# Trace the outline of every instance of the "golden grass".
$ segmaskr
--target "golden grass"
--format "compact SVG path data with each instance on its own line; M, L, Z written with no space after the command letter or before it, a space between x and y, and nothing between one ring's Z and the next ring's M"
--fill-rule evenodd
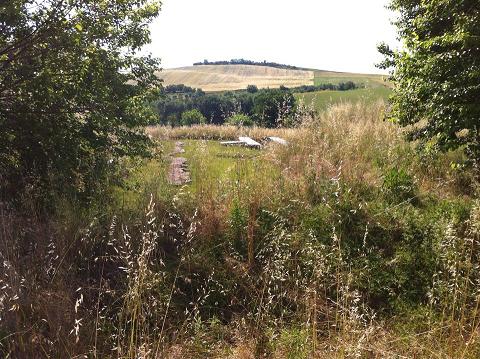
M273 136L281 137L288 140L299 136L302 130L291 128L272 129L259 127L245 127L227 126L205 125L197 125L189 127L185 126L180 127L162 126L154 126L147 128L147 133L152 137L156 139L163 140L188 139L197 140L237 140L239 136L247 136L256 140L260 140L266 137Z
M201 66L195 66L164 70L156 74L163 80L165 85L176 84L184 84L191 87L200 88L209 92L245 89L249 85L255 85L260 88L277 88L283 85L289 87L294 87L304 85L313 85L314 77L314 71L282 69L264 66L246 65L203 65Z
M334 106L318 117L306 121L303 126L309 136L302 137L296 144L297 148L297 155L310 160L310 165L314 173L320 176L326 176L334 177L341 174L343 177L376 185L379 178L378 171L371 165L379 156L383 156L393 163L395 159L389 157L392 148L404 144L399 128L391 123L382 121L385 110L385 104L382 100L371 105L367 106L363 103L346 103ZM295 160L290 167L294 169Z

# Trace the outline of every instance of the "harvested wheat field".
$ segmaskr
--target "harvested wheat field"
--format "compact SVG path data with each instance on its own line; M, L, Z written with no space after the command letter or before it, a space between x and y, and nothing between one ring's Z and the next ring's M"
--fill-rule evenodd
M244 89L249 85L255 85L260 88L274 88L282 86L291 87L306 85L313 85L314 79L314 71L282 69L264 66L246 65L203 65L199 66L184 67L175 69L167 69L157 73L158 76L163 79L165 85L176 84L184 84L191 87L200 88L208 92L234 90Z

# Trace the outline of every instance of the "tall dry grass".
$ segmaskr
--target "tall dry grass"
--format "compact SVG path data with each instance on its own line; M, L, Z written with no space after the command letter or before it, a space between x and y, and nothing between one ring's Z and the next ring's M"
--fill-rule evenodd
M298 130L285 128L283 129L273 129L258 127L216 126L218 125L196 125L192 126L173 127L169 126L155 126L147 128L147 133L155 139L164 140L189 139L194 140L238 140L238 136L248 136L254 139L259 140L271 136L276 136L288 139L298 135Z
M394 151L403 146L407 146L403 140L401 130L393 124L383 120L386 109L386 105L383 101L379 101L369 106L362 103L348 103L332 106L330 110L313 118L308 118L302 123L300 136L294 137L293 147L290 151L291 156L289 165L294 173L304 172L307 167L315 176L334 177L340 174L346 179L353 179L373 184L378 183L378 173L374 168L376 161L395 162Z
M117 204L93 212L66 205L56 217L47 220L19 213L1 203L0 212L0 354L7 358L65 357L122 358L420 358L478 358L480 354L479 308L480 204L463 195L454 197L459 185L458 174L449 167L452 155L429 154L430 164L412 145L404 141L401 130L384 119L385 103L336 105L316 119L306 116L294 129L275 129L198 126L186 128L157 127L148 129L151 136L161 140L181 139L228 140L245 134L257 139L272 135L288 139L289 146L270 146L259 152L253 165L244 158L231 158L236 163L230 177L222 181L209 175L210 154L207 141L200 141L191 160L194 183L176 190L154 186L163 170L142 179L138 203L126 209ZM405 167L419 188L415 195L428 198L418 206L406 201L392 203L381 192L385 176L392 168ZM371 298L379 291L387 297L401 297L411 281L426 271L433 273L426 297L415 303L377 303ZM432 258L414 257L425 247L431 250Z

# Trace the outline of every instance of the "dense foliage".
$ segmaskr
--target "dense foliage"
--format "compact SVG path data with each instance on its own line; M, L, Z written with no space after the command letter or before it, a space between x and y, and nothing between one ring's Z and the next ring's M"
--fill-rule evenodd
M181 118L181 124L184 126L189 126L199 124L205 124L206 120L202 113L196 109L192 109L194 110L189 110L182 113Z
M345 82L339 82L338 84L332 83L326 83L315 85L306 85L290 88L289 88L292 92L297 93L304 93L322 91L328 90L333 91L345 91L352 90L362 87L351 81L347 81Z
M248 115L242 114L238 113L240 114L235 114L228 118L227 118L225 123L229 125L240 126L253 126L254 122L253 121Z
M120 158L126 155L147 155L149 150L149 141L140 128L153 119L154 113L146 104L158 96L159 79L153 74L159 63L155 59L135 56L135 52L149 41L148 23L158 14L160 3L155 0L121 1L15 0L1 3L0 12L0 190L3 198L11 200L26 197L46 203L51 196L69 194L84 199L107 183L107 177L113 178Z
M337 91L345 91L357 89L358 85L351 81L334 84L328 83L316 85L307 85L291 88L282 86L278 89L259 89L254 85L249 85L246 90L211 94L207 94L200 89L195 89L182 84L176 85L168 85L162 90L163 96L156 102L161 124L167 124L175 126L182 125L182 113L194 109L199 110L210 124L224 124L233 114L241 114L247 116L257 125L269 127L289 126L293 124L296 105L293 93L304 93L328 90Z
M392 79L396 86L393 94L391 117L404 126L411 126L410 139L420 139L429 148L437 148L445 151L457 148L463 148L470 159L478 164L480 157L480 38L480 2L469 0L433 0L429 1L411 0L393 0L390 7L399 13L399 19L395 22L404 45L404 50L395 52L383 43L378 49L388 57L380 66L386 68L393 67Z
M206 123L213 124L224 124L227 119L235 114L243 114L249 116L256 124L268 127L275 127L288 124L295 111L295 99L292 93L288 89L282 90L264 89L253 92L249 91L226 92L219 94L206 94L202 91L189 88L182 93L175 91L167 87L164 92L164 96L157 101L157 108L159 115L161 124L167 124L175 126L182 125L182 115L185 111L198 110L206 119ZM179 90L184 85L178 85Z

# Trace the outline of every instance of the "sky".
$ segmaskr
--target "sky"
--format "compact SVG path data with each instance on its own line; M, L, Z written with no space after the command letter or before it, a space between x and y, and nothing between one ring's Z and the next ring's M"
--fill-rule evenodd
M205 59L212 61L242 58L257 61L264 60L303 67L326 70L365 73L383 73L374 66L382 59L375 48L378 43L384 42L397 47L395 28L390 24L394 14L385 8L389 0L163 0L162 9L159 16L151 26L152 43L145 50L162 59L162 68L171 68L187 66Z

